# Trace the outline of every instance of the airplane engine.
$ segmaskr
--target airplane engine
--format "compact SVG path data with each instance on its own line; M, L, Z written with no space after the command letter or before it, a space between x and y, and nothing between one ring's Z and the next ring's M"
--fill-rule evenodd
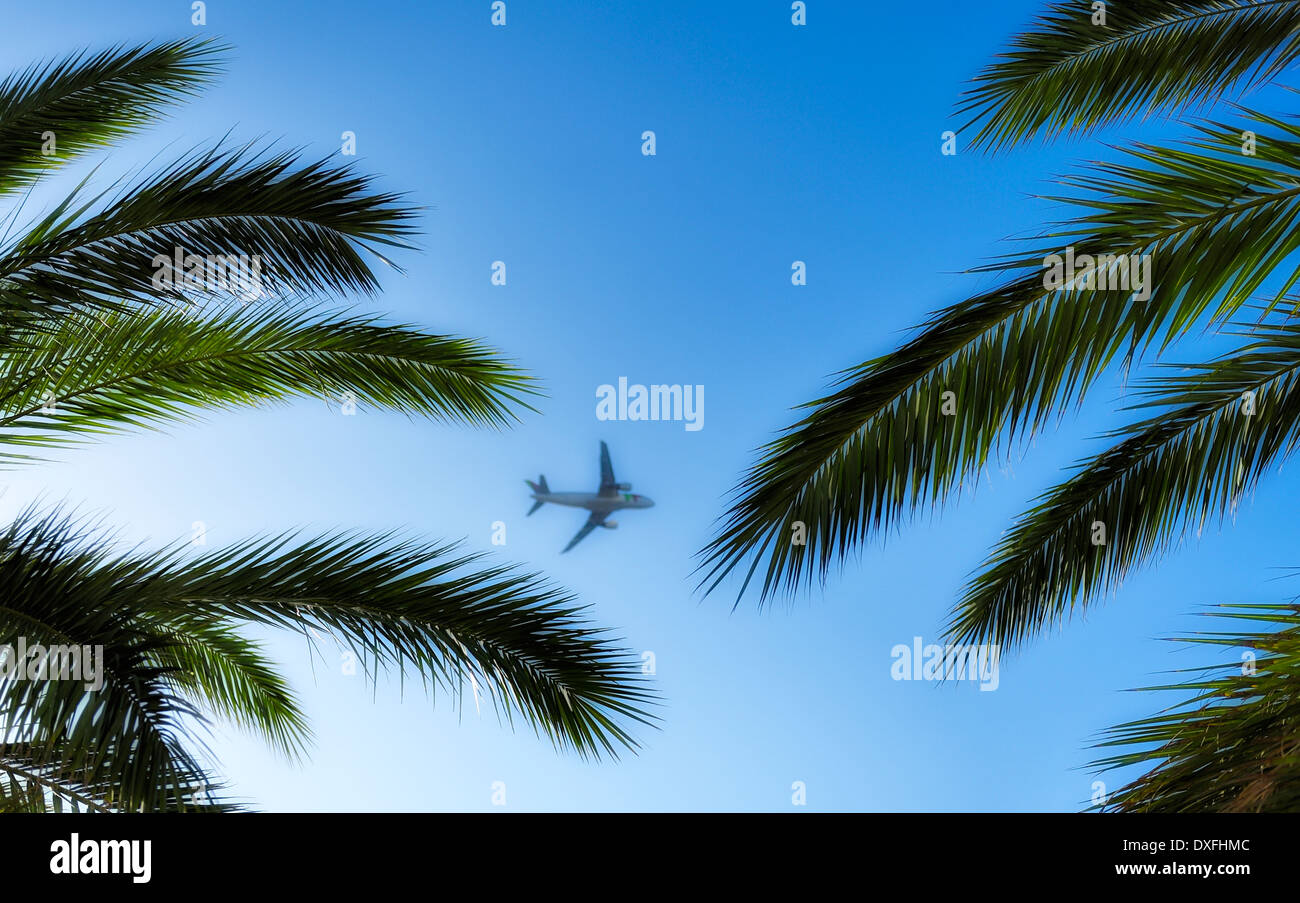
M630 491L633 485L629 483L617 483L615 488L621 491Z
M600 525L608 529L616 529L618 525L617 521L607 521Z

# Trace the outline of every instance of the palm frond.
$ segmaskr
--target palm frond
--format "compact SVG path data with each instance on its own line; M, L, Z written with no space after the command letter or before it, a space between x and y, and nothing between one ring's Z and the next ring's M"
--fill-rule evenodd
M483 555L458 552L455 545L431 545L384 536L332 535L297 542L285 536L254 540L182 563L160 559L148 565L159 611L217 616L322 635L353 651L372 677L386 670L417 674L431 693L444 690L458 706L468 689L478 706L480 694L509 722L517 714L557 746L587 757L617 756L620 749L638 748L628 723L652 724L647 708L656 699L641 677L639 660L589 624L572 596L550 587L538 576L501 565L482 566Z
M139 426L193 418L201 410L275 401L310 394L339 403L348 394L359 407L384 408L441 420L493 426L510 424L526 396L535 393L532 381L508 362L472 340L430 334L369 318L229 305L196 317L182 310L66 314L50 326L19 334L18 349L0 356L0 445L50 447ZM22 460L16 452L6 455L11 460Z
M219 59L225 49L212 41L190 39L156 44L114 48L93 54L80 52L56 61L31 66L0 81L0 196L35 182L56 165L91 150L108 145L156 120L166 106L193 94L220 72ZM54 135L53 153L45 153L45 134Z
M156 650L153 659L180 693L213 718L232 723L265 740L291 760L301 761L311 738L311 730L297 700L288 684L256 643L242 636L228 619L182 615L165 622L154 622L153 630L169 641Z
M963 128L979 125L970 146L994 151L1018 144L1034 136L1085 135L1104 125L1162 112L1177 113L1197 109L1234 91L1240 93L1281 73L1300 55L1300 3L1295 0L1133 0L1106 4L1105 25L1095 24L1090 2L1057 2L975 79L959 108L959 114L970 118Z
M262 297L296 298L321 293L374 292L379 285L365 253L391 265L381 252L384 247L409 247L414 211L395 194L373 191L373 178L325 161L303 164L295 151L264 152L250 146L199 150L124 190L101 206L102 195L86 195L83 185L0 253L0 308L41 314L73 308L116 309L128 304L190 303L197 297L223 292L243 299ZM234 281L228 275L233 264L244 276Z
M1083 464L1070 479L1051 490L1005 534L982 572L971 582L954 613L949 633L956 642L995 642L1011 648L1118 586L1128 573L1178 540L1187 530L1229 513L1270 467L1287 458L1300 440L1300 324L1289 319L1251 326L1245 346L1213 362L1182 368L1188 372L1149 381L1136 408L1159 412L1112 434L1117 444Z
M194 741L193 726L204 724L199 703L236 718L253 710L264 690L231 680L214 692L215 674L199 680L172 670L200 643L213 644L212 628L258 623L300 632L314 642L325 635L352 651L372 678L387 670L418 676L431 693L446 692L457 706L466 692L491 703L506 721L518 715L560 747L594 758L637 747L629 725L654 722L645 709L656 699L641 676L639 660L588 623L572 597L506 565L483 566L481 555L387 536L328 535L298 542L289 536L258 539L188 559L181 547L150 553L109 554L100 538L81 529L65 515L26 513L0 537L0 600L0 635L68 635L66 642L103 642L110 665L120 648L133 668L153 667L150 702L160 712L163 736ZM107 703L88 702L80 684L28 683L5 694L7 723L51 726ZM291 714L274 721L244 716L242 722L282 746L296 728ZM87 736L96 721L67 737L82 750L114 748ZM54 693L63 708L41 709Z
M194 752L203 745L194 731L204 723L200 711L176 690L164 661L172 641L133 615L130 597L135 574L129 564L106 564L99 553L80 541L80 524L58 513L41 518L29 509L0 531L0 634L10 646L11 665L0 680L0 758L5 772L24 787L39 786L50 792L113 810L160 810L186 807L188 800L214 783ZM13 664L44 667L35 674L14 669ZM31 650L39 646L48 653L43 666ZM28 660L14 662L20 645L28 648ZM61 649L57 659L48 657L55 647Z
M1220 605L1222 618L1232 619L1230 631L1193 634L1182 641L1239 653L1202 668L1180 669L1194 676L1175 683L1145 689L1183 694L1184 700L1157 715L1110 728L1097 747L1125 750L1092 763L1094 767L1109 769L1151 766L1149 770L1111 795L1099 808L1122 812L1227 812L1300 811L1300 666L1300 606L1288 605ZM1268 631L1248 629L1265 623L1275 628Z
M53 751L28 744L0 744L0 813L56 814L65 812L104 813L135 811L190 813L227 813L244 811L247 807L226 796L227 786L203 779L186 785L158 787L147 802L132 805L113 781L91 778L86 771L68 767L62 764L68 758L66 745Z
M934 315L918 335L896 351L844 372L834 393L804 406L812 411L761 450L761 457L740 483L714 539L702 551L703 585L712 590L741 563L749 562L741 594L765 562L760 599L821 579L873 531L883 532L916 509L943 501L988 462L1048 423L1081 395L1109 365L1121 359L1131 362L1153 345L1161 350L1199 324L1225 321L1243 306L1300 245L1300 127L1255 113L1250 120L1266 135L1256 157L1240 155L1239 128L1203 125L1200 138L1183 147L1134 146L1125 162L1095 165L1068 181L1084 214L1051 228L1032 251L1010 255L979 270L1005 274L1006 283ZM1044 273L1047 260L1072 253L1150 264L1150 298L1084 282L1049 287ZM1300 276L1292 271L1284 289Z

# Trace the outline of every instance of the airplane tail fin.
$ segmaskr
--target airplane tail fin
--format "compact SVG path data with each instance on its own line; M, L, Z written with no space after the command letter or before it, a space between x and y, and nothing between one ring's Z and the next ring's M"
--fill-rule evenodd
M544 503L541 501L537 501L530 509L525 516L530 516L543 506Z
M534 494L549 494L549 489L546 479L544 475L539 475L538 483L530 480L524 480L530 487ZM537 511L545 503L539 500L531 507L526 516L529 516Z

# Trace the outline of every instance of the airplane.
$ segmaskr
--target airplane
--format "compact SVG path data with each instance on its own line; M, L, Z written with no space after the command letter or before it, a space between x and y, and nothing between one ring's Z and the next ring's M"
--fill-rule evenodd
M654 506L654 501L645 496L630 493L631 483L616 483L607 444L601 441L601 480L599 490L595 493L573 492L551 492L544 475L539 476L538 481L525 480L531 489L535 503L527 513L529 517L548 502L559 505L583 508L591 512L585 524L563 550L561 554L567 553L598 526L613 529L617 527L617 522L607 519L614 511L627 508L649 508Z

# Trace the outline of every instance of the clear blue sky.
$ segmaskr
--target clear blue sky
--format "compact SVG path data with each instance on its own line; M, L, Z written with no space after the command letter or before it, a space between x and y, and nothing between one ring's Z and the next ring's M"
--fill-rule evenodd
M558 753L530 732L384 682L375 690L308 655L300 638L270 639L313 719L318 741L307 766L290 766L238 731L218 729L211 745L241 795L265 810L491 810L491 783L505 781L509 810L791 810L791 782L806 782L809 810L1075 810L1088 802L1094 733L1168 701L1125 691L1198 658L1156 638L1194 627L1192 612L1208 602L1277 600L1288 589L1270 568L1295 564L1286 474L1269 482L1230 530L1208 532L1088 615L1004 662L998 691L890 680L890 647L919 635L935 641L956 594L1012 517L1088 448L1124 395L1118 380L1101 385L1084 410L953 507L867 549L819 594L763 613L724 594L695 596L691 562L755 447L790 420L789 407L817 396L831 373L886 350L927 313L987 284L960 272L1061 212L1028 196L1076 159L1111 153L1093 142L1037 146L994 158L938 152L962 86L1038 8L1038 2L887 4L809 1L808 26L792 27L788 2L556 3L508 0L508 26L492 28L488 0L449 3L211 0L205 32L235 44L228 76L195 103L109 156L102 172L115 175L210 139L271 137L321 156L338 153L341 132L356 132L360 165L425 206L421 252L402 254L380 297L357 304L434 330L484 337L543 379L549 395L518 429L496 434L371 413L345 418L319 402L209 416L203 422L62 453L59 463L6 475L0 514L42 497L103 514L127 542L170 543L204 520L211 546L289 527L398 529L456 539L541 570L576 593L635 650L655 652L665 722L637 757L595 765ZM0 43L8 67L82 47L192 35L188 2L68 2L8 9ZM559 556L583 515L549 507L527 520L526 478L545 473L553 489L594 489L599 439L609 442L619 477L658 502ZM705 385L705 427L595 420L595 388L624 376L631 382ZM791 261L807 261L808 285L790 285ZM492 261L507 262L508 285L489 284ZM508 545L493 551L490 525L506 522ZM657 132L657 157L642 157L640 134Z

